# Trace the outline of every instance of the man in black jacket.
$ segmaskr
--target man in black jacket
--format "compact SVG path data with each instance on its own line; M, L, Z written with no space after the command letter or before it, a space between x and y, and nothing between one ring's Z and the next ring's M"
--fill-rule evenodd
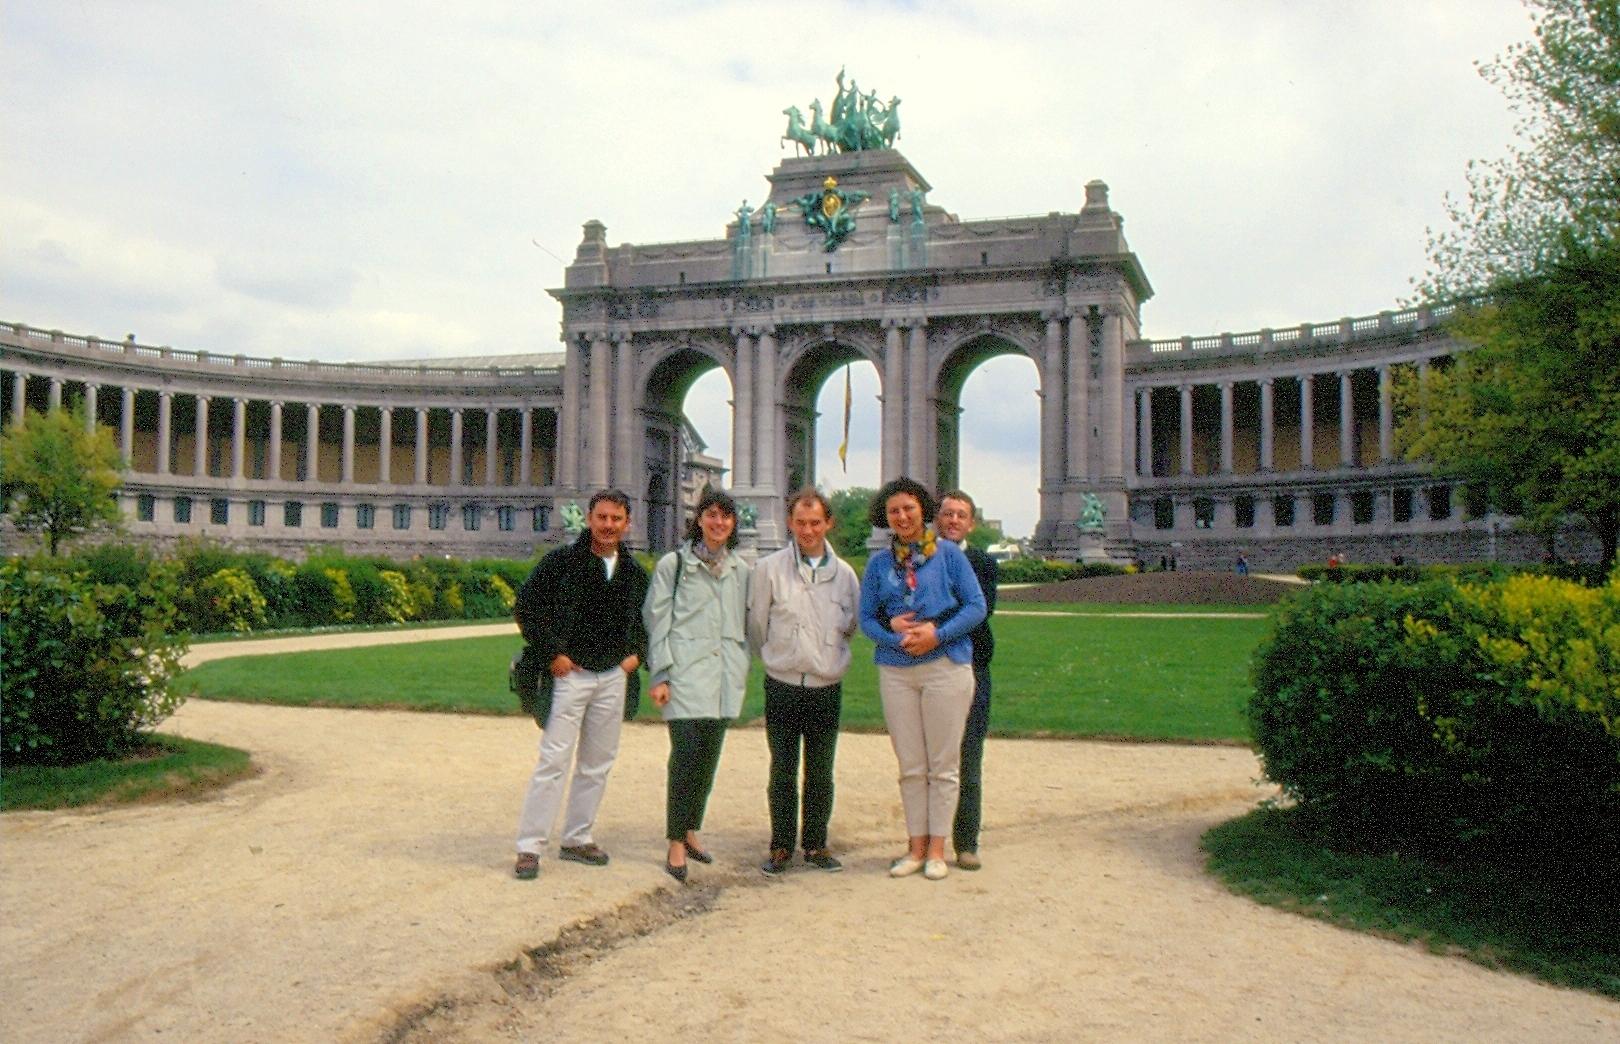
M559 857L599 867L608 863L608 855L592 838L592 828L617 751L626 700L627 677L639 667L648 642L640 611L649 581L643 568L621 545L630 520L628 497L618 490L601 490L590 498L585 531L574 544L551 551L542 559L518 593L513 612L524 639L551 674L553 693L549 716L543 723L538 762L530 780L519 825L515 876L532 880L538 873L539 859L563 802L565 777L573 766Z
M975 690L961 747L958 807L953 827L953 845L959 868L976 871L983 865L978 852L982 798L982 760L988 727L991 696L990 663L995 649L989 619L995 610L999 569L997 564L984 550L969 547L965 542L974 525L975 506L970 496L957 489L941 494L935 520L936 533L959 545L967 557L981 588L988 610L985 620L970 633Z

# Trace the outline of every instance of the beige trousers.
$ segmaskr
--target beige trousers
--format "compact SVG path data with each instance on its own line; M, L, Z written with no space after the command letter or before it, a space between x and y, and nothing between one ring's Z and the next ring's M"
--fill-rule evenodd
M908 836L950 836L958 803L960 751L967 716L972 704L974 681L971 667L942 657L926 663L907 667L878 666L879 688L886 724L899 765L899 783Z

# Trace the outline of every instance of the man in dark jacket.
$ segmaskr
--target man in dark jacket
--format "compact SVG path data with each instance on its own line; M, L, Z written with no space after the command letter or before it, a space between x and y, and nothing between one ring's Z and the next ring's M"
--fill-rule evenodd
M958 489L941 494L935 520L936 533L958 544L966 555L983 593L988 611L985 620L970 633L975 689L961 748L958 806L953 829L953 845L959 868L977 871L982 865L978 852L982 797L982 760L988 727L991 693L989 666L993 653L993 639L990 628L990 617L995 611L999 570L997 563L982 549L969 547L965 542L974 525L975 506L970 496Z
M537 877L540 856L563 803L565 777L573 764L559 857L595 866L606 865L609 856L592 838L592 828L618 748L628 677L638 669L648 642L640 611L649 581L644 570L621 544L629 525L629 498L617 490L602 490L591 496L586 521L587 529L575 543L547 553L521 588L513 612L526 643L551 675L553 694L548 718L542 723L538 763L530 779L518 830L515 875L522 880Z

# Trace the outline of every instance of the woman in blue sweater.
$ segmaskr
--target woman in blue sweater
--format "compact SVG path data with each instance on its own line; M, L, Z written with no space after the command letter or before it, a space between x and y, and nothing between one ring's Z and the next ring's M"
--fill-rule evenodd
M870 506L874 526L888 526L892 546L871 556L862 583L860 621L863 632L876 643L875 657L885 720L899 764L899 782L909 841L908 853L890 866L890 875L901 878L922 871L930 881L946 877L945 839L952 829L958 798L960 748L974 689L970 633L986 616L986 602L969 563L955 543L936 537L930 525L936 508L931 494L918 482L902 476L882 487Z

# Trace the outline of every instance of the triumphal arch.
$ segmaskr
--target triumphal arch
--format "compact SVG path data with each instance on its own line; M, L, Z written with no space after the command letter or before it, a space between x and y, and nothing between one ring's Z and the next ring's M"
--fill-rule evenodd
M608 243L606 227L590 220L556 297L563 304L562 352L358 363L303 358L298 343L270 359L237 354L230 344L177 348L0 322L0 417L70 406L113 431L127 464L120 499L131 536L160 543L198 536L294 555L328 544L376 554L524 555L564 539L568 505L611 483L634 497L635 545L659 551L675 542L687 500L722 469L680 414L687 390L702 372L723 367L733 390L731 487L753 518L749 539L765 550L786 542L782 496L815 477L814 394L837 366L866 359L880 376L882 478L905 474L935 486L956 484L963 380L985 358L1016 352L1037 369L1040 442L1038 553L1057 558L1164 561L1228 569L1240 553L1254 568L1287 569L1337 553L1358 561L1518 559L1597 553L1589 534L1571 529L1550 549L1491 510L1478 491L1401 456L1393 384L1462 350L1446 331L1446 303L1239 333L1143 338L1140 309L1153 292L1099 180L1071 190L1078 210L1012 218L961 221L897 147L901 105L841 80L830 106L787 107L784 140L797 152L766 175L766 193L738 206L718 238L659 244ZM720 417L691 417L708 431Z
M943 488L957 482L961 388L971 370L989 357L1015 352L1032 360L1039 376L1041 515L1034 538L1041 552L1067 558L1129 558L1132 553L1126 487L1132 418L1125 411L1124 346L1139 335L1139 305L1153 292L1099 181L1087 183L1079 212L965 222L931 197L932 184L882 135L886 116L897 124L899 101L845 100L842 88L831 109L845 124L863 121L868 147L844 147L816 103L813 117L828 133L798 138L801 152L767 174L768 192L757 206L740 205L723 238L651 245L609 244L604 224L590 220L560 289L566 357L558 443L558 485L566 496L613 484L630 491L649 547L668 546L680 522L673 509L679 467L681 402L694 379L715 366L724 368L733 389L732 492L754 511L762 548L786 541L783 495L815 478L814 397L829 373L852 360L872 362L881 380L881 478L907 475ZM807 130L792 109L789 132Z

